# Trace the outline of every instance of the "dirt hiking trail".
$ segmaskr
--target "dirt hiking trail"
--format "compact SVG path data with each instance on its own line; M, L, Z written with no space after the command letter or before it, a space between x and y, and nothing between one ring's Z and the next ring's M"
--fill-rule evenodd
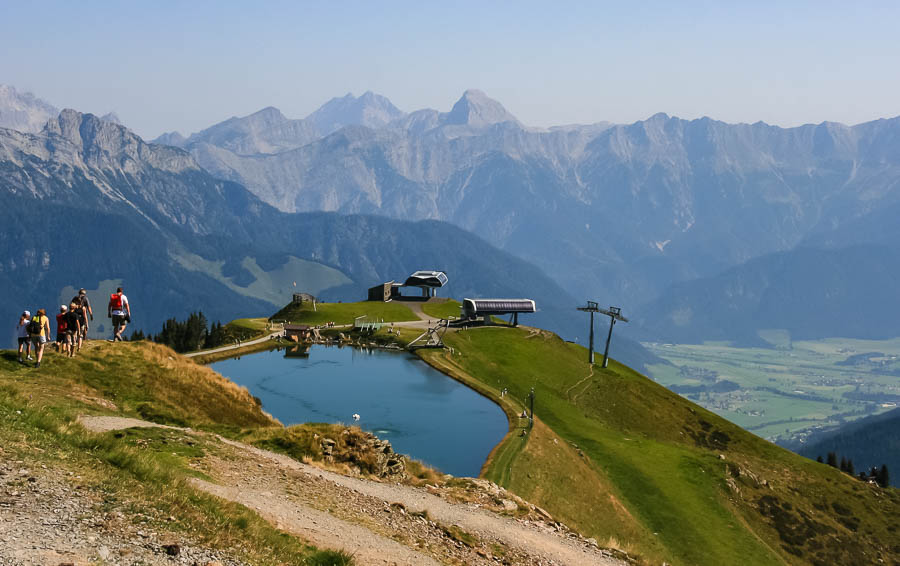
M430 486L424 488L347 476L299 462L289 457L209 434L165 426L188 436L202 436L207 444L215 447L190 465L213 480L192 479L192 485L203 491L250 508L278 528L296 535L322 548L340 549L352 555L358 565L433 565L444 564L473 565L503 564L542 565L623 565L628 564L573 533L547 516L547 521L523 520L489 511L476 503L451 501L442 498L440 489ZM103 432L124 428L161 426L151 422L115 417L83 417L78 420L88 430ZM483 480L473 480L474 484L505 494L503 490Z

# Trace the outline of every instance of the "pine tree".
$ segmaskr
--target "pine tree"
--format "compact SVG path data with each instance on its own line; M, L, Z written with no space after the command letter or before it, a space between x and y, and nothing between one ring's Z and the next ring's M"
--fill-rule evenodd
M880 469L876 475L876 481L879 485L883 487L887 487L890 483L890 479L888 469L886 465L887 464L883 464Z
M827 455L827 465L837 468L838 466L837 460L837 456L835 452L828 452Z
M848 459L847 461L846 468L847 466L846 472L852 476L855 474L855 468L852 459Z
M845 457L841 457L840 463L839 467L840 471L845 472L847 471L847 461Z
M818 455L816 461L819 463L823 463L824 461L822 456L820 455Z

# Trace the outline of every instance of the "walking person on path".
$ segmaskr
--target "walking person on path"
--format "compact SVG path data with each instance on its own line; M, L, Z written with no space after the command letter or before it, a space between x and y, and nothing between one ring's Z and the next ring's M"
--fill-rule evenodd
M66 319L67 325L66 339L68 347L68 353L69 357L74 357L76 350L76 344L80 339L82 334L81 319L75 312L76 305L73 301L70 306Z
M23 358L23 353L27 355L27 360L32 360L31 351L31 343L27 328L31 318L31 313L26 309L20 317L17 327L18 353L18 362L24 364L25 362L25 358Z
M82 319L82 336L83 340L88 340L86 335L89 328L88 316L90 321L93 321L93 312L85 289L81 288L76 296L71 300L78 305L80 309L79 313Z
M79 333L73 337L76 339L74 345L79 352L84 340L86 339L87 326L88 326L87 318L86 295L79 294L74 297L70 303L69 312L74 314L78 321Z
M123 293L123 289L118 287L116 293L111 294L108 306L108 317L112 318L112 322L114 327L114 337L109 341L123 341L122 334L131 318L130 307L127 297Z
M67 332L67 325L69 309L66 305L60 305L60 313L56 315L57 329L57 333L55 346L57 351L68 355L69 347Z
M35 369L40 367L45 347L49 339L51 330L49 320L46 314L46 309L40 308L28 324L28 332L32 342L33 346L36 351L35 358L36 358Z

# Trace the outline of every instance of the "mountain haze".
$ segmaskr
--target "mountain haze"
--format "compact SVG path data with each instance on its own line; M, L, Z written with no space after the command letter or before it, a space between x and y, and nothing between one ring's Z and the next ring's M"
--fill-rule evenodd
M289 214L277 211L235 183L211 177L185 150L146 142L122 126L66 109L37 135L0 128L0 202L7 233L1 241L0 281L16 301L5 304L3 315L12 320L20 310L42 305L53 313L65 287L96 289L100 296L122 281L135 309L135 326L154 331L168 317L202 309L210 319L269 314L286 303L294 290L311 292L325 299L359 300L369 286L388 280L404 278L416 268L442 268L450 274L450 285L441 293L451 296L528 296L537 300L541 312L528 320L572 333L574 299L537 268L456 227L437 221L409 222L380 217L323 213ZM647 352L623 339L618 350L623 357L633 354L636 366ZM41 229L25 218L39 218Z
M897 300L897 290L900 286L900 248L873 244L860 244L834 250L801 247L790 251L764 255L711 277L675 284L655 300L640 308L633 322L640 327L645 338L683 343L701 343L708 340L728 340L747 345L764 345L757 332L769 329L785 329L794 340L810 340L831 337L852 337L864 339L885 339L900 336L900 304Z
M405 114L391 103L386 97L368 91L359 97L354 97L351 93L339 98L333 98L305 119L314 125L320 136L324 137L344 127L355 125L376 129L383 127L395 120L402 118Z
M205 169L246 186L263 200L284 211L330 211L371 214L408 219L437 219L451 222L542 268L574 295L632 307L654 299L673 283L712 276L756 257L790 250L817 234L832 231L900 201L900 118L849 126L829 122L786 129L765 124L729 124L707 118L686 120L659 114L632 124L602 124L542 129L525 127L497 102L471 89L446 113L428 109L412 112L381 127L352 124L299 147L265 155L242 155L222 145L189 148Z
M0 128L8 128L20 131L34 133L40 131L49 119L57 115L59 110L45 101L28 92L19 92L12 86L0 84Z

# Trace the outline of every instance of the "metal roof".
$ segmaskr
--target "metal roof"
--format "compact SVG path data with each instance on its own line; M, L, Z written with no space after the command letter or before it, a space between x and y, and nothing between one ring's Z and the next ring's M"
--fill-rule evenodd
M467 298L463 300L462 307L463 312L468 316L489 315L515 313L532 313L536 312L536 302L530 299L471 299Z
M409 286L419 286L442 287L448 283L448 276L443 271L423 270L419 270L410 275L406 280L404 285Z

